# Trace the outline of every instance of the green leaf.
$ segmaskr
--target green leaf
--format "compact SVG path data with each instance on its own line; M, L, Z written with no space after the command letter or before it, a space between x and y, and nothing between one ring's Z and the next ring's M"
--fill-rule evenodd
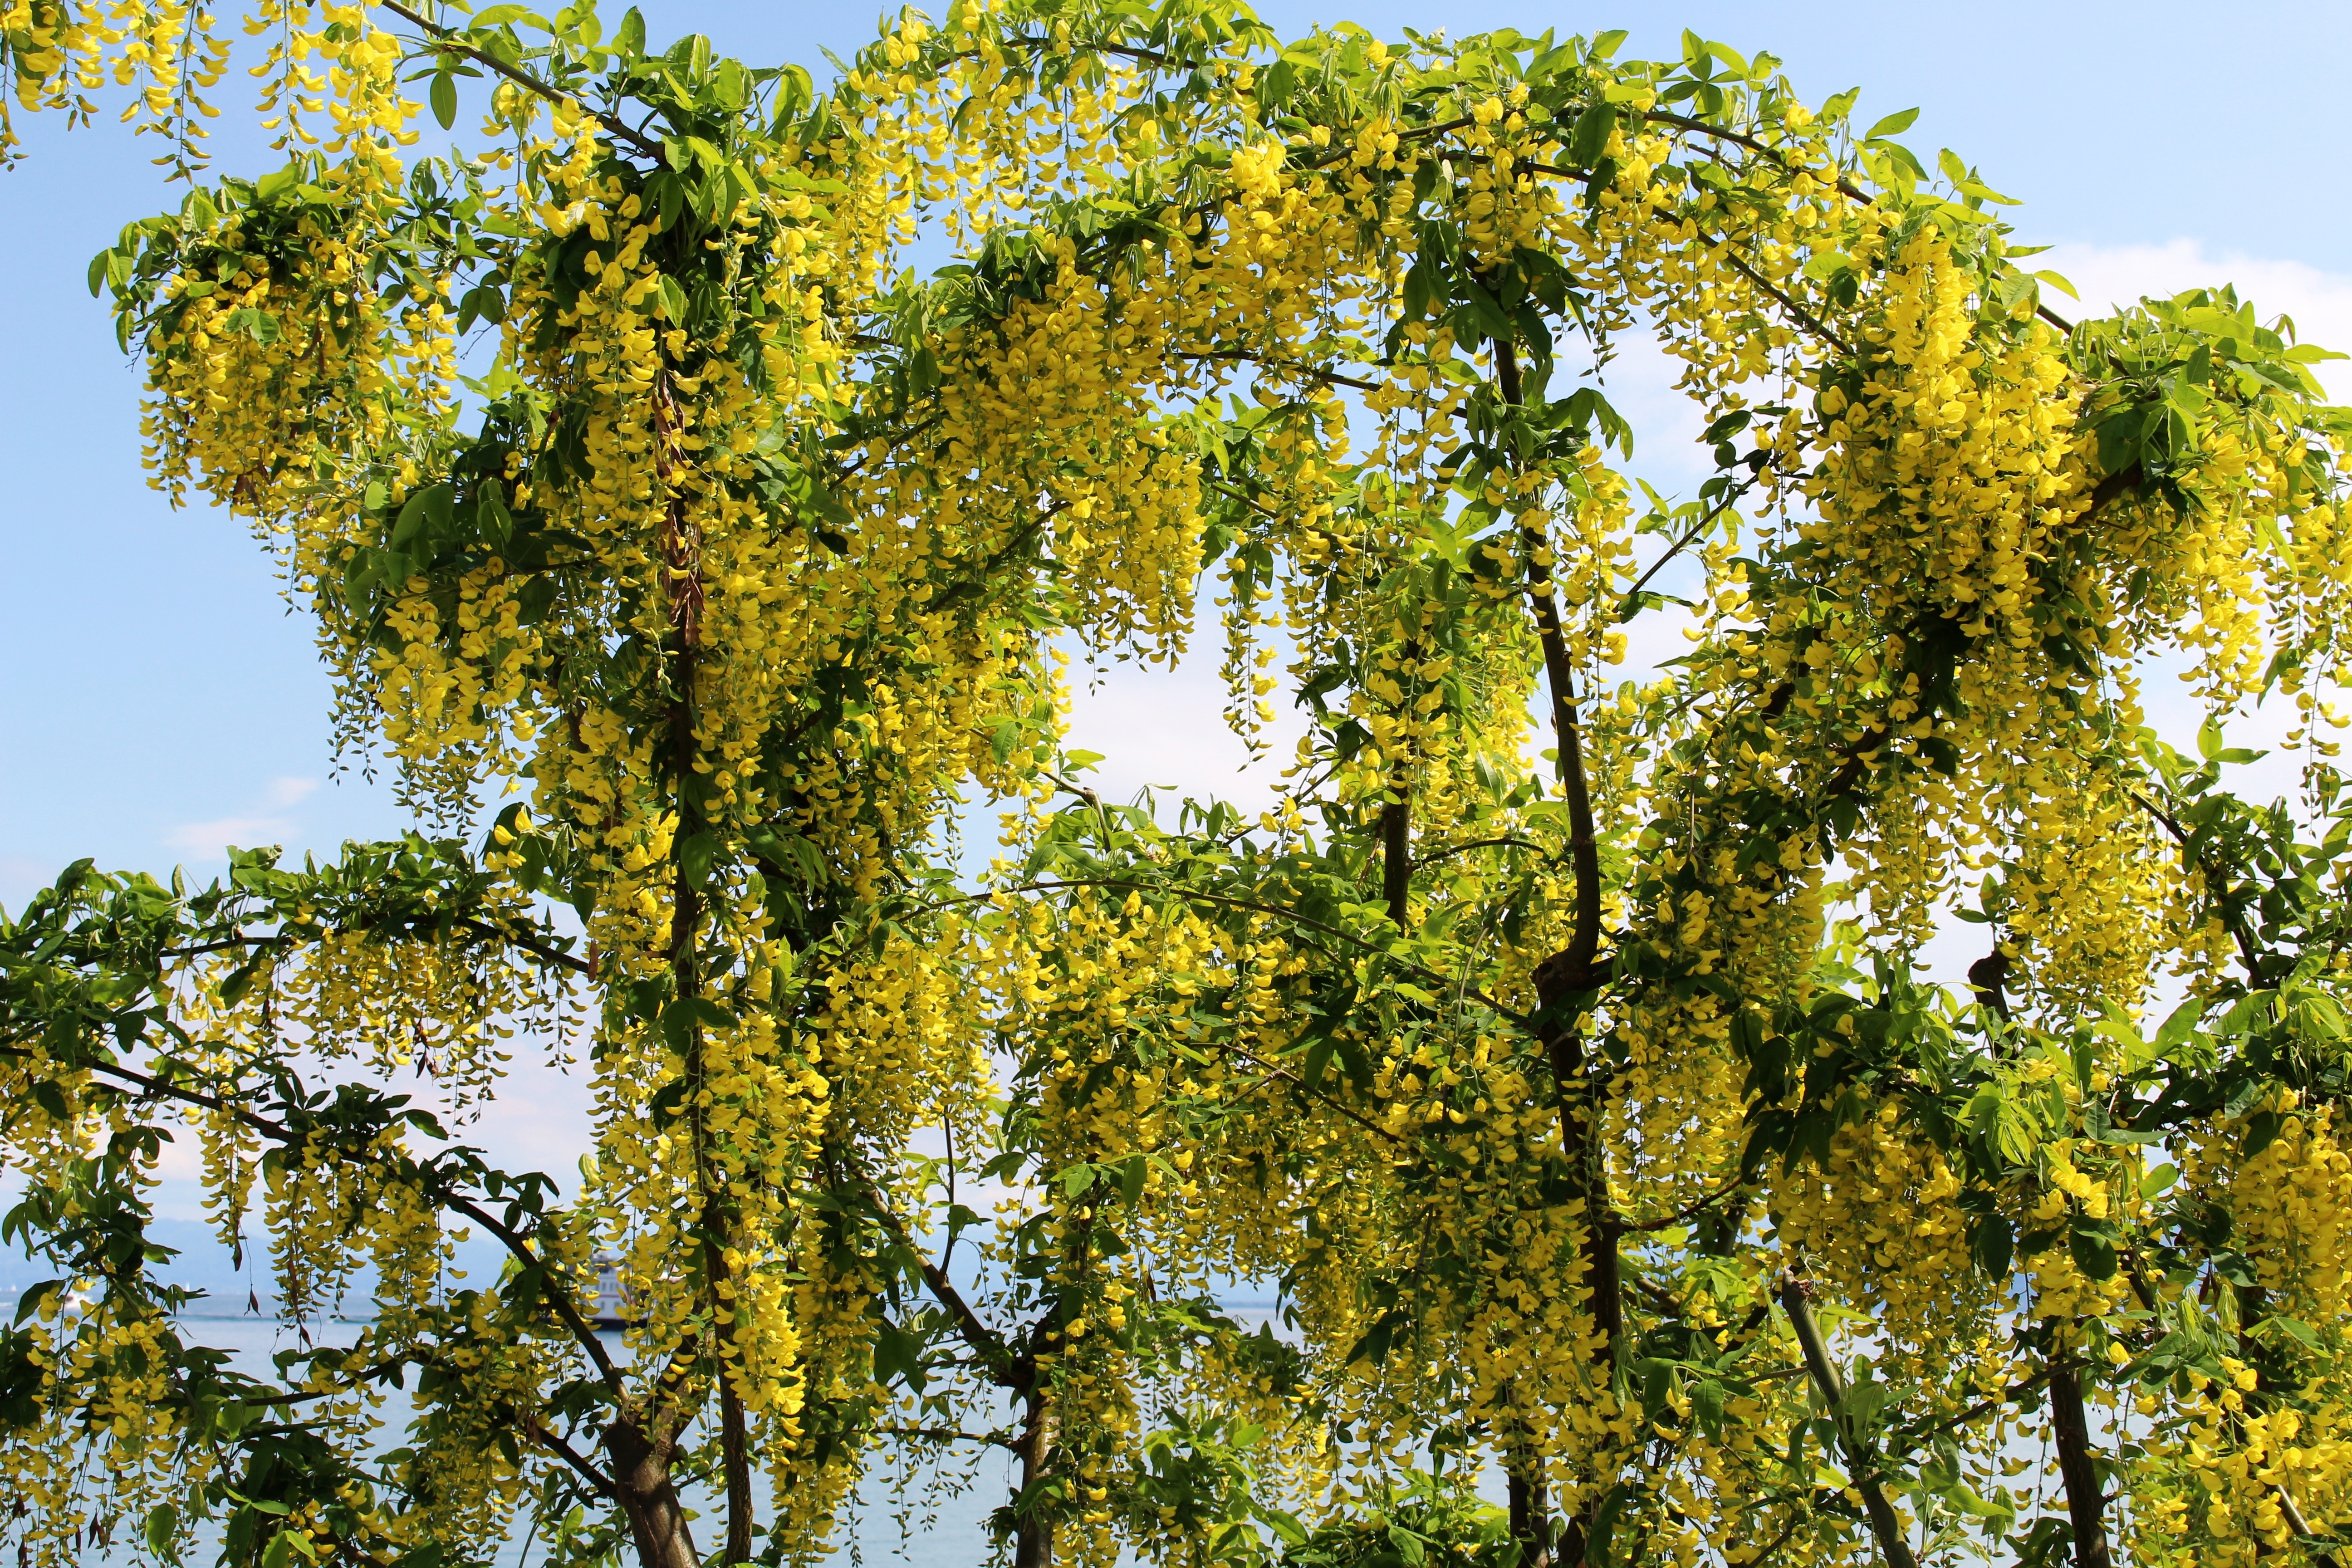
M1336 1047L1336 1042L1330 1034L1326 1033L1317 1038L1308 1050L1301 1072L1302 1080L1310 1090L1318 1087Z
M2239 1156L2240 1160L2248 1160L2262 1152L2277 1140L2284 1129L2285 1118L2278 1111L2263 1110L2246 1119Z
M699 888L708 886L713 868L718 864L721 845L715 835L706 832L690 836L678 849L678 864L681 874L690 885Z
M2004 1216L1993 1214L1977 1221L1969 1228L1969 1239L1972 1257L1978 1267L1993 1279L2006 1280L2011 1274L2014 1258L2015 1235L2012 1224Z
M1418 321L1427 314L1433 293L1430 258L1425 255L1419 258L1408 272L1402 286L1401 306L1402 321L1409 322Z
M168 1563L177 1564L180 1559L174 1544L179 1526L179 1517L176 1509L169 1504L161 1504L150 1510L144 1521L143 1538L151 1552Z
M280 325L276 316L270 312L248 306L231 312L226 322L231 331L243 332L255 342L265 345L277 342L280 336Z
M478 503L477 511L478 525L484 540L495 548L504 548L512 540L513 520L504 502L500 485L493 479L485 485Z
M1603 99L1590 105L1578 119L1570 139L1571 161L1578 165L1589 168L1601 158L1616 123L1618 110L1615 105Z
M1916 108L1911 108L1885 117L1873 125L1864 134L1864 140L1874 140L1897 134L1907 129L1917 120L1920 110Z
M1607 1568L1616 1558L1612 1540L1617 1522L1622 1511L1627 1494L1625 1485L1619 1483L1609 1489L1594 1514L1586 1542L1585 1563L1588 1568Z
M457 92L453 76L449 70L444 69L434 74L429 91L430 107L437 121L444 130L453 129L457 107Z
M2113 1237L2103 1226L2077 1221L2069 1237L2070 1252L2078 1268L2094 1281L2104 1281L2114 1278L2117 1270L2117 1257Z
M389 542L394 550L400 550L421 532L430 537L445 536L454 512L455 489L444 481L420 489L406 500L398 515Z
M2326 1040L2342 1040L2351 1032L2346 1016L2334 999L2323 994L2306 993L2294 1002L2292 1016L2301 1033L2307 1037Z

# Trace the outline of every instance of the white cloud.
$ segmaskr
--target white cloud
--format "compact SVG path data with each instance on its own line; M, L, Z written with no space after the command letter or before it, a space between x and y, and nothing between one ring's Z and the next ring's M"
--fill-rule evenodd
M1275 721L1264 731L1265 751L1255 759L1225 722L1226 689L1219 674L1224 638L1205 590L1188 655L1175 668L1122 663L1094 671L1075 668L1068 747L1104 754L1088 780L1108 801L1129 802L1145 786L1170 791L1163 803L1171 806L1186 795L1206 801L1217 798L1253 813L1271 805L1283 770L1292 764L1304 723L1284 685L1269 697L1276 708ZM1277 645L1277 669L1291 658L1287 645Z
M287 817L272 816L247 816L226 817L173 827L165 837L165 842L174 848L193 854L219 854L231 845L242 848L283 842L296 832L296 825Z
M292 843L301 833L300 823L287 813L320 787L317 778L282 774L268 781L257 808L243 814L174 826L166 833L163 840L170 847L190 855L218 856L229 846L244 848Z

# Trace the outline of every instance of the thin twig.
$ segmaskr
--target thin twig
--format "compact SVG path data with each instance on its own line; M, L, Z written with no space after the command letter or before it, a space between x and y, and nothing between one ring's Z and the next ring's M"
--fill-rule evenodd
M1002 1447L1018 1453L1018 1441L1001 1433L970 1433L949 1427L926 1427L877 1426L869 1430L879 1436L943 1442L969 1442Z
M1644 111L1645 120L1727 141L1759 153L1785 171L1793 172L1797 167L1780 152L1751 136L1707 122L1662 110ZM1833 183L1837 191L1862 205L1875 205L1874 200L1841 174ZM2074 323L2037 302L2037 315L2060 331L2072 333Z
M2219 905L2230 881L2222 868L2209 862L2191 848L2190 837L2172 815L2134 789L2126 786L2126 795L2166 828L2179 845L2183 855L2207 880L2207 897ZM2247 972L2249 985L2261 986L2259 953L2252 936L2246 929L2242 919L2224 914L2239 949L2241 959Z
M1405 1140L1328 1096L1296 1075L1258 1057L1239 1045L1226 1044L1212 1047L1230 1050L1272 1076L1288 1082L1339 1113L1392 1143L1402 1144Z
M462 916L453 923L481 937L510 943L547 963L585 976L593 975L593 967L588 962L542 942L515 932L490 922ZM301 944L295 933L278 932L263 935L232 937L158 951L158 958L180 958L271 947L290 949ZM372 928L362 925L325 934L373 934Z
M1268 371L1291 372L1328 384L1343 386L1368 393L1382 390L1377 384L1310 366L1285 362L1271 362L1259 355L1240 349L1206 353L1177 352L1173 356L1181 360L1207 363L1224 361L1252 363Z
M1616 1229L1628 1233L1642 1233L1660 1231L1676 1226L1697 1215L1712 1205L1748 1190L1749 1185L1736 1177L1717 1190L1667 1215L1638 1223L1621 1219L1614 1221Z
M1414 867L1415 871L1425 869L1430 866L1453 857L1486 847L1520 847L1549 854L1547 847L1531 840L1507 835L1454 845L1417 858Z
M1726 243L1722 248L1722 258L1753 284L1774 298L1810 331L1843 353L1850 355L1852 351L1845 342L1791 297L1750 267Z
M1736 504L1756 482L1753 478L1736 486L1729 495L1699 520L1633 583L1620 601L1621 616L1658 573L1695 540L1706 532L1720 517Z
M574 96L560 92L546 84L477 48L459 41L457 33L430 21L394 0L378 0L387 9L428 33L441 47L478 62L535 95L555 104L576 103ZM614 135L632 144L646 156L660 160L665 158L664 147L635 132L617 118L604 111L591 110L587 112Z

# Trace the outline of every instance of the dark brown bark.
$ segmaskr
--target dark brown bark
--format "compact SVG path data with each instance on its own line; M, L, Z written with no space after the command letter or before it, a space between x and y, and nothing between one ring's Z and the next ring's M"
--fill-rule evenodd
M673 903L670 961L676 994L680 1002L700 994L698 943L703 915L701 889L688 871L683 849L708 826L694 795L698 745L696 731L695 693L704 596L699 579L699 541L677 489L670 444L677 426L667 376L656 383L656 478L668 492L658 541L667 577L673 635L667 736L678 820L673 837ZM719 1343L713 1386L719 1405L723 1489L728 1505L724 1563L745 1563L751 1556L753 1506L745 1409L731 1372L740 1360L735 1339L737 1304L721 1294L730 1276L724 1258L723 1236L732 1216L722 1186L707 1168L706 1131L698 1100L704 1069L700 1025L689 1024L685 1043L684 1074L697 1175L703 1203L697 1227L701 1231L706 1298Z
M706 1269L715 1306L727 1313L730 1321L715 1329L720 1345L716 1380L721 1416L721 1458L728 1504L726 1563L740 1563L751 1560L754 1504L752 1496L746 1413L740 1391L735 1384L741 1363L733 1328L740 1303L740 1293L731 1302L721 1295L719 1288L731 1279L718 1241L707 1227L705 1242Z
M1401 762L1391 767L1388 788L1394 798L1383 805L1381 813L1382 858L1382 890L1390 919L1402 931L1409 928L1412 876L1411 829L1412 781L1404 765ZM1405 661L1417 664L1423 650L1418 641L1408 639L1402 649Z
M648 1433L635 1418L622 1416L605 1429L604 1445L612 1465L614 1489L631 1530L642 1568L701 1568L670 1471L675 1436Z
M1410 853L1410 805L1401 782L1394 787L1399 798L1383 805L1381 815L1383 854L1382 880L1383 895L1391 920L1401 930L1407 929L1412 870Z
M1594 1352L1595 1368L1604 1385L1612 1380L1623 1326L1619 1227L1608 1194L1605 1155L1600 1144L1600 1109L1588 1073L1580 1020L1568 1015L1576 994L1591 989L1603 979L1596 963L1601 915L1601 887L1589 781L1583 765L1573 672L1552 586L1549 541L1536 529L1523 531L1530 605L1538 630L1551 706L1558 774L1569 809L1575 906L1569 946L1538 964L1533 979L1545 1020L1538 1032L1552 1068L1564 1152L1586 1214L1585 1273L1591 1311L1601 1339ZM1496 384L1504 403L1517 405L1524 390L1514 344L1496 342ZM1567 1521L1559 1542L1560 1561L1582 1561L1590 1514Z
M1529 1447L1514 1445L1506 1455L1510 1537L1520 1546L1519 1568L1551 1568L1553 1561L1549 1493L1540 1456Z
M2067 1500L2075 1568L2113 1568L2104 1524L2105 1498L2093 1451L2079 1371L2081 1364L2069 1351L2054 1352L2049 1363L2049 1390L2053 1439Z
M1979 1005L2006 1023L2011 1020L2011 1013L2004 990L2010 965L2008 958L1997 949L1992 953L1972 964L1966 973L1975 998Z

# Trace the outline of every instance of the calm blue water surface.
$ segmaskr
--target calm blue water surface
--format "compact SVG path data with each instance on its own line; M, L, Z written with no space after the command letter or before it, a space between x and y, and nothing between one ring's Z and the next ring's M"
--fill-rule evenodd
M982 1568L992 1551L984 1520L1005 1499L1012 1478L1012 1457L993 1451L948 1478L915 1476L911 1486L894 1474L868 1475L855 1525L842 1532L834 1561L845 1564L873 1563L877 1568ZM272 1318L246 1316L184 1319L187 1338L231 1352L235 1368L255 1377L274 1378L273 1353L303 1343L296 1326ZM539 1560L537 1549L511 1540L497 1554L498 1568L533 1568ZM697 1545L707 1549L719 1520L708 1499L688 1499L701 1517L696 1521ZM315 1321L309 1325L312 1343L331 1343L351 1335L350 1325ZM128 1568L135 1561L128 1552L118 1552L90 1560L92 1568ZM1235 1306L1227 1309L1247 1328L1267 1316L1265 1308ZM925 1482L970 1477L959 1493ZM191 1566L209 1561L209 1552L199 1550L187 1557ZM605 1341L619 1356L625 1356L618 1333ZM387 1430L387 1444L397 1436Z
M931 1489L916 1486L898 1498L899 1486L888 1478L872 1477L865 1489L855 1530L845 1531L835 1560L842 1563L897 1564L904 1568L979 1568L989 1560L990 1543L984 1522L988 1513L1004 1499L1011 1457L991 1454L967 1473L975 1479L960 1495L931 1495ZM232 1352L232 1365L249 1376L273 1378L272 1354L303 1343L295 1326L268 1317L184 1318L187 1338ZM509 1540L496 1555L497 1568L532 1568L540 1561L537 1548ZM701 1517L696 1521L697 1545L707 1549L719 1521L708 1499L688 1499ZM350 1324L314 1321L309 1325L311 1344L332 1343L350 1336ZM140 1560L121 1550L87 1559L92 1568L128 1568ZM191 1568L210 1561L211 1552L201 1547L186 1556ZM625 1356L619 1334L604 1336L609 1348ZM397 1431L386 1430L388 1445Z

